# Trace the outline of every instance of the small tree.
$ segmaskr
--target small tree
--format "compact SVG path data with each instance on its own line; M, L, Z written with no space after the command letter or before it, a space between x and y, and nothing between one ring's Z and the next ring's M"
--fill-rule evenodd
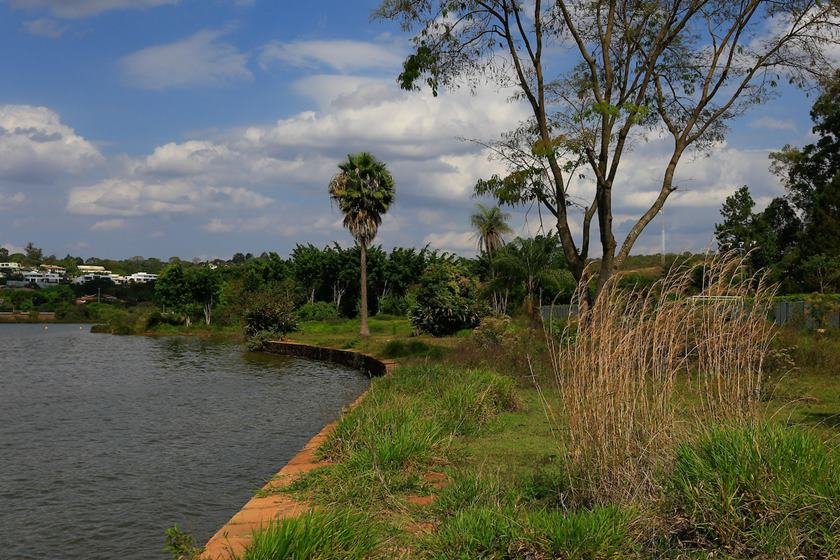
M213 305L218 300L221 284L221 280L217 272L207 267L201 266L190 268L185 275L185 280L187 284L191 301L201 305L206 325L210 325Z
M180 261L176 261L164 268L155 283L155 295L160 304L166 309L183 315L186 325L190 327L191 321L190 312L190 307L193 301L190 287Z
M367 248L376 236L383 214L387 212L394 198L395 182L385 165L369 153L362 152L349 155L347 161L339 165L340 172L331 180L328 193L344 215L344 225L351 233L359 246L360 252L361 284L360 333L363 337L369 335L368 317L367 270Z
M410 322L416 330L426 332L435 336L451 335L461 329L475 327L484 313L477 300L477 284L474 278L468 276L462 268L451 262L440 260L429 265L420 279L419 286L416 296L416 304L410 312Z

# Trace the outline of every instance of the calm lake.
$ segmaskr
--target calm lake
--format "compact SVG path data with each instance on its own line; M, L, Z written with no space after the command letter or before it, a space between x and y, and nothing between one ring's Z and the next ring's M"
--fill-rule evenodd
M89 333L89 325L0 325L0 559L149 559L170 557L163 552L164 530L175 523L194 534L201 545L248 500L251 495L347 404L367 388L368 378L354 370L330 364L245 352L236 344L184 337L121 337Z

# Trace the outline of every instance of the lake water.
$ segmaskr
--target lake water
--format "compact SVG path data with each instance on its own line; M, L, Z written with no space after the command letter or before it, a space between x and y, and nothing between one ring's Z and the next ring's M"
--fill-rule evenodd
M367 387L369 379L352 369L293 358L243 352L239 345L185 337L121 337L90 333L87 325L0 325L0 559L142 559L169 558L163 551L164 530L175 523L194 534L201 545L314 435Z

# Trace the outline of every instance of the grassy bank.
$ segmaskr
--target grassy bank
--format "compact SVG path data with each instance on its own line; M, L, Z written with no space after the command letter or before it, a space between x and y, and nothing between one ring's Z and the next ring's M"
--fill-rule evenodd
M277 523L258 536L244 559L314 558L553 558L570 559L649 558L836 558L840 551L840 458L834 444L840 432L840 381L833 356L840 351L840 338L789 331L779 336L772 374L765 386L759 422L702 427L679 434L670 460L655 472L651 495L631 501L600 501L579 491L560 423L546 415L562 408L544 365L542 331L531 330L527 319L505 325L498 333L477 332L448 338L411 337L408 323L401 319L378 318L371 321L372 337L359 340L354 320L304 324L290 338L303 342L355 349L383 357L402 357L402 365L392 377L374 381L367 399L343 419L318 454L331 463L304 476L285 491L314 505L313 514ZM693 406L697 385L681 379L674 398ZM526 349L534 362L531 369L521 358Z

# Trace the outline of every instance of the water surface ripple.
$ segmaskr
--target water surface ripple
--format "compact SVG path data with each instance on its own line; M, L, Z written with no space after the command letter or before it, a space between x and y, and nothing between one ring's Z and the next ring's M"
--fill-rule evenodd
M87 325L0 325L0 559L149 559L169 557L162 551L165 528L176 523L192 532L202 545L255 491L346 405L367 388L368 378L349 368L293 358L246 353L236 344L184 337L119 337L89 333Z

